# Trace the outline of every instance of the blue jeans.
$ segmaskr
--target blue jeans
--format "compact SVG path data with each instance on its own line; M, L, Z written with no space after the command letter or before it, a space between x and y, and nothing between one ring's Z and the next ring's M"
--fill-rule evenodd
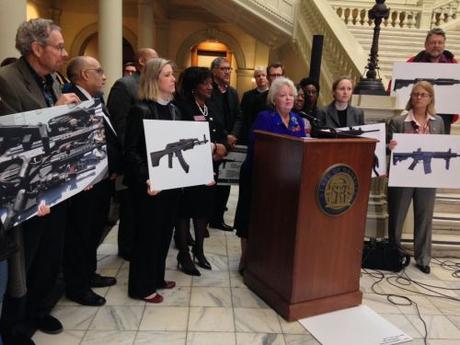
M2 307L4 295L6 290L7 284L8 273L7 260L2 260L4 261L0 261L0 317L1 315ZM0 345L4 345L3 344L0 334Z

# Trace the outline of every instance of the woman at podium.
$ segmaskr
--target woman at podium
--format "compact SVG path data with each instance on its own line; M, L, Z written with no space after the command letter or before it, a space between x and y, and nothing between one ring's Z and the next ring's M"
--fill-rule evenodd
M388 187L388 208L389 216L388 229L390 240L399 247L400 243L403 226L410 203L413 201L414 209L414 254L417 268L426 274L430 273L432 227L432 221L436 192L436 188L390 187ZM390 140L392 137L393 133L403 133L424 135L427 134L444 134L444 126L442 118L436 115L434 104L434 90L432 85L426 81L420 81L413 86L410 98L406 107L407 112L400 116L392 119L389 123L387 134ZM397 144L396 140L391 140L388 145L391 151Z
M270 87L267 98L267 104L273 105L274 109L260 112L257 116L249 135L248 152L246 159L243 163L240 171L239 192L239 197L236 211L234 227L235 227L237 236L241 238L241 248L242 252L239 267L239 271L242 275L245 267L246 247L250 217L252 168L254 159L254 145L255 139L254 130L260 130L288 136L301 137L305 136L304 122L300 116L292 112L294 105L294 100L297 94L296 88L291 80L284 77L279 77L274 80Z
M334 100L329 105L318 110L318 118L322 127L337 128L350 127L364 125L364 115L363 110L357 108L350 105L353 89L353 83L350 77L344 76L334 80L332 87L332 93Z

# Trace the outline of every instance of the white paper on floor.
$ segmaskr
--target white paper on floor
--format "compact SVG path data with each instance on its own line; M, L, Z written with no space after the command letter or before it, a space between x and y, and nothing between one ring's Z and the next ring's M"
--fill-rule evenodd
M407 342L413 339L368 307L364 305L355 307L341 310L298 320L322 345L386 345L397 344Z

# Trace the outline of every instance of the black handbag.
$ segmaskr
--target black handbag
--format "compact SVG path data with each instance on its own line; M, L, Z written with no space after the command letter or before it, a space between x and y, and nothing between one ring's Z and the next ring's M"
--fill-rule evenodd
M362 268L376 269L396 272L400 271L410 263L410 256L393 243L387 239L378 239L372 238L369 240L364 242L362 261Z

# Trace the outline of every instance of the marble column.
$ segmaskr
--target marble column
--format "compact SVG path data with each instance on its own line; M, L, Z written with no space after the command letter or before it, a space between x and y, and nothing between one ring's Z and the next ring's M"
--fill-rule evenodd
M154 26L153 7L152 0L139 0L138 5L138 48L155 48L154 43L155 45L154 38L155 37L154 30Z
M5 1L1 0L0 3L0 28L1 32L0 37L0 61L7 57L19 57L19 52L15 48L15 37L19 25L27 19L26 5L27 1L25 0Z
M105 74L107 78L106 83L104 88L104 92L107 98L110 89L114 82L122 76L122 66L123 62L122 57L122 42L123 38L122 31L123 27L122 4L122 0L99 0L99 20L98 35L99 54L100 62L105 71Z

